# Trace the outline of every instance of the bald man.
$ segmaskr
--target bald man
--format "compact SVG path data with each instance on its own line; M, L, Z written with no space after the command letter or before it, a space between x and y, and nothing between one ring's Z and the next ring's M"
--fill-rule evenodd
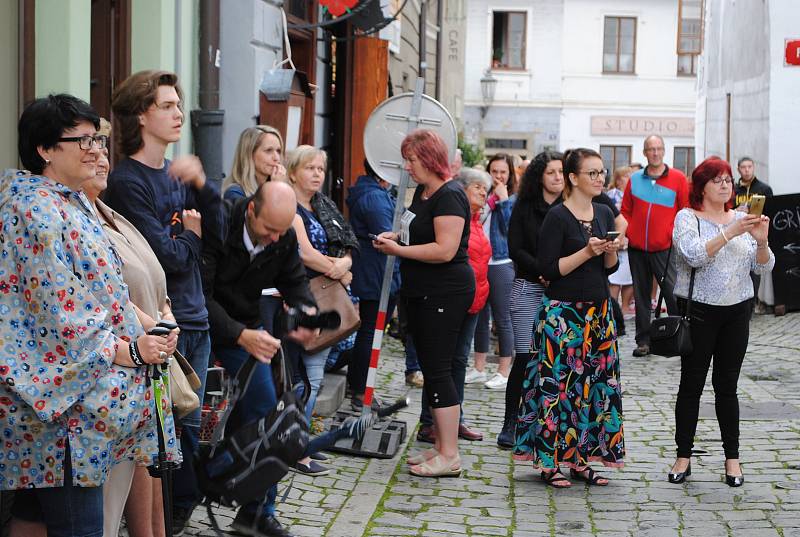
M287 184L279 182L263 183L252 197L240 200L230 208L227 220L228 233L223 241L212 239L204 242L201 270L209 317L213 353L230 375L234 375L251 355L263 363L257 366L247 390L225 428L231 430L264 417L278 403L269 365L281 342L270 333L271 327L263 327L259 312L259 302L263 289L277 288L286 304L301 308L315 308L316 304L309 288L305 269L300 259L297 239L291 225L296 212L296 199L293 189ZM249 533L256 526L260 535L285 536L289 535L275 517L276 486L269 490L266 506L259 512L257 502L241 507L232 525L234 529ZM302 328L292 335L301 341L314 336L311 331Z

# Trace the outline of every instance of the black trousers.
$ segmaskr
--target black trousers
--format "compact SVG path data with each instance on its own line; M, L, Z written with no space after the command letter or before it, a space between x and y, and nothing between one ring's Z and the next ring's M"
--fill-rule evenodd
M739 409L737 391L738 380L749 339L749 321L751 301L747 300L738 304L729 306L714 306L693 302L691 312L691 324L693 351L690 355L681 356L681 370L680 385L675 409L676 427L675 439L678 457L691 457L698 417L700 399L711 363L713 358L712 382L715 396L715 408L726 459L739 459ZM686 301L679 298L680 309L684 310Z
M416 297L404 297L406 307L409 328L417 353L420 366L425 379L424 389L431 408L444 408L460 404L460 398L451 374L454 359L460 331L469 307L473 300L473 292L459 294Z
M668 250L657 252L650 252L629 248L629 262L634 286L636 331L635 338L637 345L649 345L649 332L651 321L651 296L653 285L653 277L660 281L666 269ZM677 314L677 307L673 293L675 282L675 266L671 257L669 267L663 286L665 301L669 314Z

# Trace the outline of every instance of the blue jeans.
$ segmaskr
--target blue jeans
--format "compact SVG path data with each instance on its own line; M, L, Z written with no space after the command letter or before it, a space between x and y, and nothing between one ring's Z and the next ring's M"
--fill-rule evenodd
M180 468L174 471L173 488L173 505L185 509L191 509L200 501L201 497L194 470L194 454L197 448L201 415L200 407L180 420L181 432L181 449L183 456L183 462ZM178 340L177 349L187 360L197 374L201 382L201 386L197 393L202 404L205 391L206 378L210 354L210 339L208 330L181 330Z
M470 349L478 320L478 314L467 314L459 333L455 354L451 371L451 375L455 384L459 397L460 402L463 402L464 394L464 383ZM420 421L423 425L431 425L433 421L425 390L423 390L421 406ZM463 408L461 409L460 423L464 422Z
M16 491L12 513L17 518L31 522L42 522L46 525L48 537L103 537L103 487L80 487L72 484L71 448L68 443L65 452L64 468L65 484L61 487L28 489Z
M318 394L321 387L324 376L324 369L326 361L330 348L327 348L315 354L311 355L303 352L302 359L310 386L310 392L305 411L310 424L311 418Z
M277 397L270 366L259 363L256 367L247 390L238 402L226 426L233 430L239 427L253 422L267 415L271 409L277 405ZM246 350L238 347L214 347L214 356L221 362L228 375L235 375L241 367L250 357ZM275 512L275 505L277 494L277 484L269 489L263 515L268 516L273 516ZM254 502L241 506L246 512L255 513L260 502Z

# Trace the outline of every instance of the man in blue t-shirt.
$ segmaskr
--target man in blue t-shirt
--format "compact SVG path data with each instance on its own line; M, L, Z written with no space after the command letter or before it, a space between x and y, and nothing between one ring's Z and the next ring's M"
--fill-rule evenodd
M112 108L118 125L116 150L123 158L110 174L104 201L126 218L141 232L157 256L166 274L168 294L174 316L180 328L178 350L188 359L202 383L198 396L203 400L210 351L209 326L199 266L203 236L224 237L224 225L221 196L217 187L207 179L199 159L192 155L179 156L171 162L164 157L169 144L179 140L184 119L181 103L182 93L175 73L151 70L136 73L127 79L116 89L112 101ZM181 533L200 497L193 470L192 455L197 443L200 424L200 408L181 419L181 445L184 461L174 478L173 505L173 534Z

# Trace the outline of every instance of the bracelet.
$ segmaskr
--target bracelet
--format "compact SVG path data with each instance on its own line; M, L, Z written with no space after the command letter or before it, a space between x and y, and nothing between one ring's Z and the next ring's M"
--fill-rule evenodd
M142 358L138 349L137 341L132 341L129 347L130 355L132 362L137 366L143 366L146 364Z
M757 249L767 249L769 246L768 242L763 243L765 244L761 244L757 243Z
M721 229L721 234L723 238L724 239L726 244L730 241L729 240L725 234L723 229L722 231Z

